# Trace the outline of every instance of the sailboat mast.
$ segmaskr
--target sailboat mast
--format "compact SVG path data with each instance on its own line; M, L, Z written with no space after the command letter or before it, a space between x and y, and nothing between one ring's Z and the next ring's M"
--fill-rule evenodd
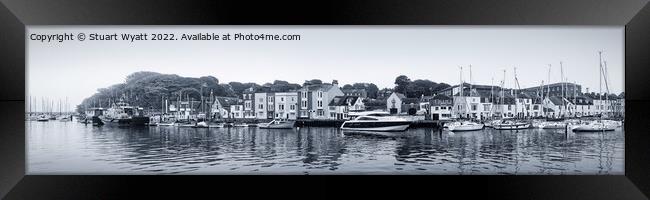
M547 97L551 98L550 97L550 86L551 80L550 82L551 67L552 67L550 63L549 65L548 75L547 82L548 80L547 85Z
M515 101L515 113L517 116L518 119L519 117L518 107L517 105L518 101L517 96L517 92L513 86L514 99ZM514 67L514 72L515 84L518 84L516 71L516 67Z
M598 109L602 115L602 51L597 52L599 53L599 100L601 104Z
M470 85L469 96L472 96L472 83L473 85L472 78L472 67L473 66L469 65L470 75L470 83L469 81Z

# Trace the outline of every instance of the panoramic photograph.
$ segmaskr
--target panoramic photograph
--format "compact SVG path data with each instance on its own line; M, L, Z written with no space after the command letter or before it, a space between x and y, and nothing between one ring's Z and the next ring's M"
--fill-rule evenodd
M291 26L279 27L257 26L27 26L25 130L26 134L26 166L28 175L156 175L193 174L292 175L329 174L490 175L623 175L625 167L624 128L625 107L624 74L624 26Z

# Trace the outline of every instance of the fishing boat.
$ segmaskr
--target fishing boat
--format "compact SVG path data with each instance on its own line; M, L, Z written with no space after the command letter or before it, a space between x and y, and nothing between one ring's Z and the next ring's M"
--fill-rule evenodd
M514 130L527 129L530 127L530 123L525 122L521 122L510 120L504 120L498 123L494 124L493 123L493 128L497 130Z
M411 121L402 118L391 116L386 112L370 112L363 115L359 116L352 120L346 121L341 125L341 130L371 131L404 131L410 127Z
M472 131L481 130L484 128L484 124L477 123L469 121L456 121L458 122L453 122L451 123L447 126L449 131L459 132L462 131Z
M589 121L573 126L572 129L573 132L599 132L610 131L614 131L616 127L617 126L609 124L606 122L601 121L603 120L596 120L592 121Z
M268 123L264 124L257 125L262 129L291 129L294 127L295 123L295 121L291 120L274 120Z
M114 104L105 112L101 115L99 117L103 123L103 124L107 125L126 126L144 126L149 123L150 119L149 117L143 116L142 108L137 107L128 105L126 102L121 101Z

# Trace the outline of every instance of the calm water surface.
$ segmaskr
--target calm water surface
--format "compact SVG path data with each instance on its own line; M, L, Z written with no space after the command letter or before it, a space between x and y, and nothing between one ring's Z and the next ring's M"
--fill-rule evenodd
M498 131L487 129L481 131L454 133L425 128L411 129L398 135L382 136L364 133L351 133L332 128L304 128L289 130L273 130L244 127L204 129L169 127L141 127L137 128L95 127L74 122L46 122L26 121L27 136L28 174L35 174L469 174L610 174L621 175L624 171L624 133L620 128L613 132L599 133L565 133L561 130L553 131L533 129L516 131Z

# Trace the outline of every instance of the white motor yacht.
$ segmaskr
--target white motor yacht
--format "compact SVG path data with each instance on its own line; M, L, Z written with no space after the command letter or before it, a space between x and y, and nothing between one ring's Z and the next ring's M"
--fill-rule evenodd
M346 121L341 125L341 130L369 131L404 131L410 127L411 121L402 118L391 116L386 112L369 112L359 116L352 120Z

